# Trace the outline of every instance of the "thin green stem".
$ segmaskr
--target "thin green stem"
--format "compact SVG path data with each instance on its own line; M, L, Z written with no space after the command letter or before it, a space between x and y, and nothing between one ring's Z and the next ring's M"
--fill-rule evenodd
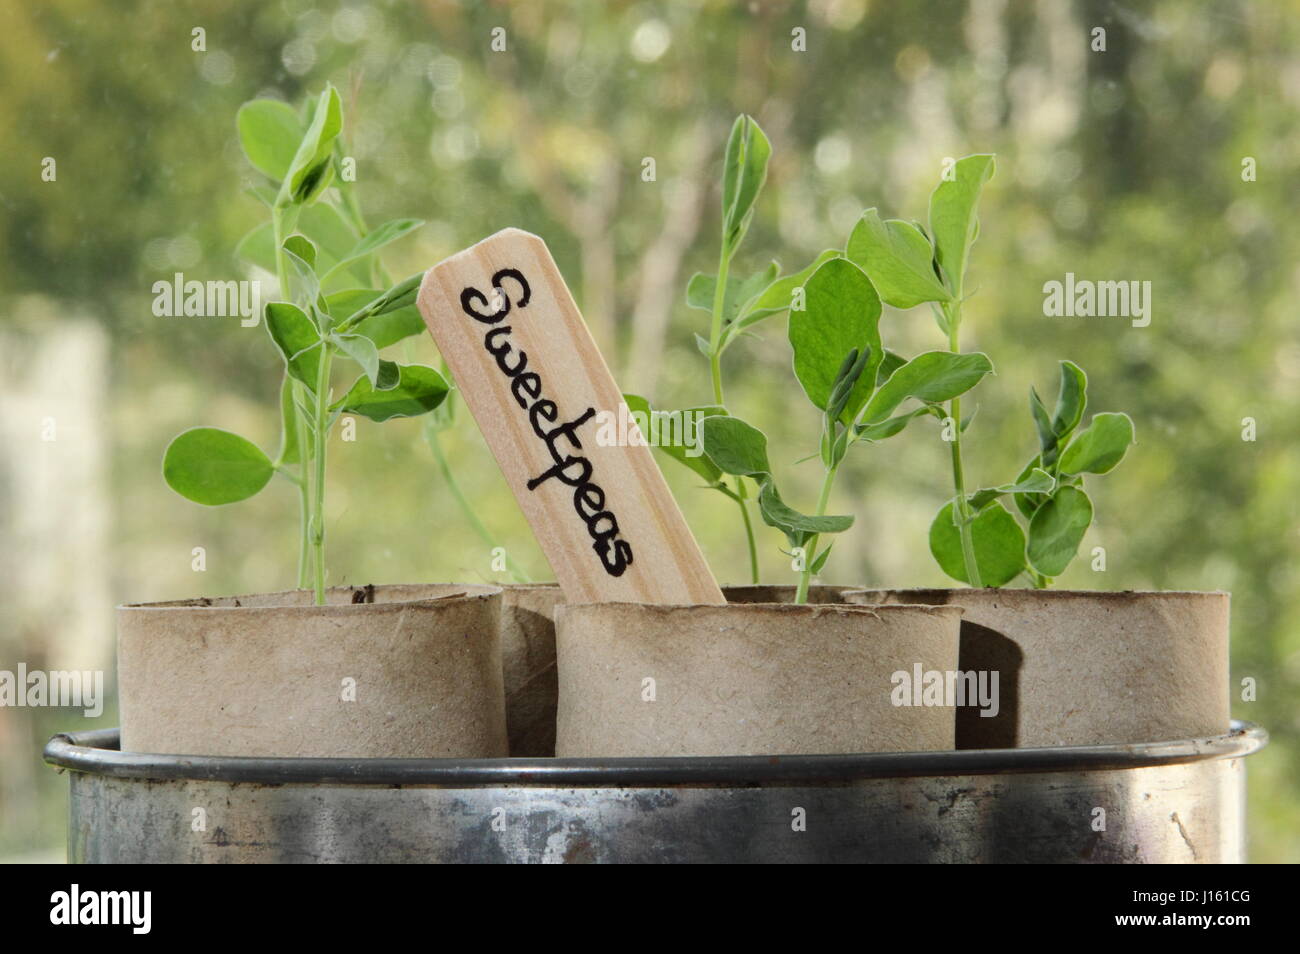
M726 286L729 275L730 257L724 246L720 254L713 301L710 334L710 372L714 402L719 407L725 406L720 364L720 350ZM759 580L757 549L749 510L748 497L741 477L735 477L735 498L741 511L746 537L752 583L757 584Z
M726 286L729 274L730 257L724 248L719 259L713 303L710 336L710 369L714 400L718 406L724 406L724 400L720 366L720 349Z
M306 589L310 584L310 522L311 512L310 489L306 478L310 456L305 445L306 441L302 442L300 475L298 479L300 524L299 529L298 589ZM281 298L288 301L291 297L288 273L288 260L283 248L287 223L285 207L278 204L272 208L271 214L275 247L275 263ZM295 380L291 385L294 395L293 408L298 434L306 436L309 422L300 409L307 393L301 383Z
M955 496L954 508L957 519L963 557L968 580L972 587L981 587L982 583L975 554L971 524L973 519L965 489L964 470L961 443L962 432L961 403L959 396L950 400L949 415L953 432L950 448ZM944 310L947 320L950 352L959 353L960 299L956 298L951 305L945 305Z
M744 488L740 478L736 479L738 493L735 499L740 509L746 535L750 566L750 575L751 583L755 585L759 584L759 570L756 546L753 527L746 498L742 496Z
M322 342L318 371L315 399L315 410L313 422L314 448L311 512L310 516L314 596L316 604L321 605L325 603L325 531L324 522L325 480L329 419L329 377L332 354L330 346Z
M298 479L300 521L298 568L298 589L306 589L311 585L309 569L310 561L309 536L308 532L310 516L310 489L306 480Z
M429 445L441 474L464 516L489 550L493 552L498 546L496 540L470 504L463 492L446 457L436 432L430 427L426 427L426 441ZM506 552L505 560L508 572L516 583L526 583L531 582L530 578Z
M819 541L819 535L814 535L808 539L805 547L804 562L794 602L799 605L807 602L808 592ZM815 513L817 517L824 516L828 505L831 490L838 466L826 468L825 474Z

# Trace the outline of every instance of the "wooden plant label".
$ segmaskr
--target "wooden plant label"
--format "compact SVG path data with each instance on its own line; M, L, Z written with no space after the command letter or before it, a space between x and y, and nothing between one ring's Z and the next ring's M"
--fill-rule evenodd
M725 603L723 597L656 464L633 422L623 432L632 436L621 444L597 436L621 431L602 422L629 420L621 395L542 239L513 227L497 233L428 270L418 294L418 307L465 400L521 507L569 602Z

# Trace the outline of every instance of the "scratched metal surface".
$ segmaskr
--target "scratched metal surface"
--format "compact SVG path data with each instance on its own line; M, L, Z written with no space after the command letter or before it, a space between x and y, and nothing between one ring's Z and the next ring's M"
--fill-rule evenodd
M1150 747L1134 762L1133 747L1090 747L1094 761L1083 769L1047 752L1039 762L1000 752L1010 769L997 771L997 753L988 752L985 763L951 760L956 753L919 753L895 776L870 774L873 756L851 757L830 769L811 756L762 780L634 782L627 777L637 764L588 766L580 776L555 759L521 773L519 761L495 760L479 768L478 784L376 784L361 771L355 781L239 781L208 777L151 778L165 759L178 774L212 775L210 760L144 755L128 769L85 770L127 755L106 747L112 735L100 732L88 746L84 737L55 737L46 760L67 769L71 784L69 860L76 862L482 862L582 863L617 862L886 862L1215 863L1244 861L1244 757L1265 743L1263 730L1240 725L1227 737ZM761 777L756 761L717 759L698 767L703 778L733 771ZM422 765L426 773L457 770L464 779L467 764ZM972 774L940 774L949 760ZM512 781L481 781L509 771ZM1112 767L1099 756L1114 748ZM1098 830L1098 808L1105 811L1104 830ZM602 772L620 784L600 784Z

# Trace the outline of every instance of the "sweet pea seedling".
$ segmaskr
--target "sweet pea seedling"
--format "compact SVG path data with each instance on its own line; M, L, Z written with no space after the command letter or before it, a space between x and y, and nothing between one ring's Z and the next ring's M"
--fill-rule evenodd
M713 403L678 411L691 428L699 419L727 414L720 361L728 348L760 321L789 309L804 283L822 263L843 254L838 250L825 250L813 263L796 273L781 276L779 263L774 261L758 273L742 278L731 274L731 263L749 228L757 199L765 181L772 147L759 126L750 116L740 115L734 123L727 143L723 168L720 249L715 274L694 273L686 287L687 306L711 313L709 336L696 335L697 346L709 363ZM704 454L688 453L684 442L658 444L667 455L691 468L706 481L706 485L735 501L740 509L749 556L751 583L759 582L757 551L748 504L749 494L742 480L727 481L727 474ZM647 419L655 412L645 398L637 395L624 395L630 410Z
M702 424L705 454L723 472L757 482L759 509L765 523L781 530L792 548L802 548L802 566L795 602L806 602L810 578L822 570L834 544L818 549L821 535L841 532L852 526L852 516L827 516L826 511L836 475L850 445L885 440L903 431L911 421L925 414L943 419L942 403L968 391L993 369L988 358L978 353L927 352L908 360L883 347L879 327L881 300L865 272L847 259L833 258L820 266L805 285L805 308L790 310L788 335L793 351L794 372L808 400L822 412L822 432L819 455L825 471L815 513L807 516L787 506L778 492L762 432L734 416L707 416ZM909 400L918 405L896 413Z
M1087 375L1076 364L1064 360L1060 364L1060 388L1054 411L1050 416L1036 391L1030 390L1030 409L1039 438L1040 452L1029 461L1012 483L977 491L967 500L974 517L972 525L976 558L983 586L1001 586L1024 572L1036 588L1046 587L1074 558L1093 517L1093 506L1083 487L1084 474L1106 474L1122 460L1134 439L1134 425L1126 413L1095 413L1086 429L1078 430L1086 408ZM930 549L942 569L956 580L969 583L954 517L954 501L942 508L930 528ZM999 501L1009 494L1025 520L1025 529Z
M241 144L250 162L272 184L251 190L269 209L269 219L240 241L236 255L277 274L282 301L267 303L264 313L267 330L283 359L285 371L280 390L281 450L274 460L246 438L215 427L197 427L181 433L168 445L163 462L164 478L176 492L202 505L221 505L251 498L278 472L298 487L300 496L299 587L312 586L317 604L325 602L324 520L326 452L331 427L343 413L356 413L378 422L424 414L439 406L448 393L448 383L435 368L385 360L379 351L425 329L414 303L422 273L392 284L375 253L423 224L416 219L398 219L368 229L348 181L339 176L336 192L329 190L343 156L339 140L344 123L338 92L329 85L302 115L276 100L253 100L240 107L237 123ZM331 374L336 357L356 366L360 373L340 397L333 396Z
M962 441L971 419L962 417L959 395L950 398L947 417L955 497L940 510L930 529L930 549L943 570L955 579L976 586L1002 586L1024 572L1036 587L1044 587L1064 570L1075 555L1093 515L1092 504L1081 486L1084 473L1105 474L1121 460L1133 438L1133 424L1126 414L1096 414L1087 430L1075 433L1086 407L1086 376L1077 365L1064 360L1057 406L1050 417L1038 395L1031 390L1031 409L1039 435L1041 451L1012 483L966 493ZM959 160L931 195L928 234L919 223L881 219L876 209L867 209L851 235L845 254L869 274L883 301L903 310L928 302L953 354L960 353L959 338L969 252L979 232L977 206L982 188L995 171L993 155L972 155ZM1009 494L1028 523L1027 533L1000 501Z
M947 336L950 352L959 353L959 332L969 249L978 234L977 204L982 186L993 174L994 158L990 155L972 155L959 160L931 196L929 235L919 223L881 219L875 208L866 210L850 237L845 254L869 274L885 302L903 310L922 303L931 303L938 325ZM975 518L966 496L962 455L962 434L970 422L962 417L960 396L949 403L949 440L955 496L955 515L967 577L977 586L981 584L975 553L972 526Z

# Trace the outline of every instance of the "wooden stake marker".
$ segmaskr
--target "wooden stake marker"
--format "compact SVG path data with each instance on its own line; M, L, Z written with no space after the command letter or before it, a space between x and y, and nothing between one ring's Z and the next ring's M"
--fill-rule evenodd
M638 429L543 240L513 227L497 233L428 270L420 288L417 305L465 400L521 507L569 602L726 603L703 557ZM625 442L597 439L601 435L629 434Z

